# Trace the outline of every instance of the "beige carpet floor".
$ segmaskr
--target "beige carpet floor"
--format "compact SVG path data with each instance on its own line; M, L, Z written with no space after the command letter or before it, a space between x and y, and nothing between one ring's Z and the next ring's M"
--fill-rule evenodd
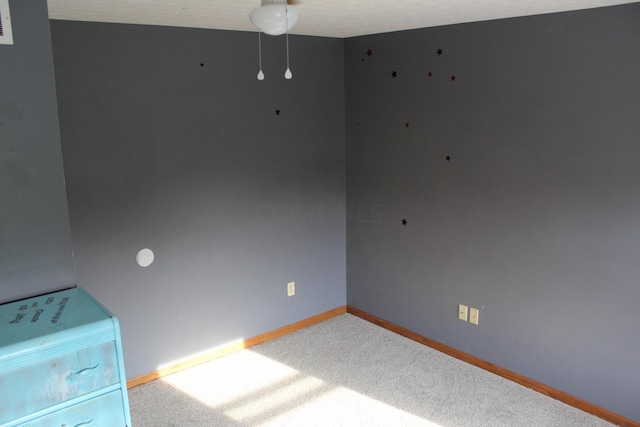
M605 427L611 424L531 390L393 333L349 314L345 314L277 339L215 360L132 389L129 393L133 427L284 426L298 427L315 426L383 427L406 426L445 427L483 426L498 427L556 426L561 427Z

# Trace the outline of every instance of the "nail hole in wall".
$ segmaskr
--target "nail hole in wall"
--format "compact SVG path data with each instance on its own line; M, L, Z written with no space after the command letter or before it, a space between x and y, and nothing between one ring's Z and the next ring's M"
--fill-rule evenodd
M154 253L151 249L145 248L139 251L136 256L136 261L139 266L143 267L147 267L153 263L154 259Z

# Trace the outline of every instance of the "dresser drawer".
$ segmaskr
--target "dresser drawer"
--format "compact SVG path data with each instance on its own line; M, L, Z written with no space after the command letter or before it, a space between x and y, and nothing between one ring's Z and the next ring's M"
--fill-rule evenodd
M120 382L115 341L111 341L77 351L39 363L0 374L0 390L3 390L0 408L0 424L39 411L68 400Z
M20 424L18 427L126 427L123 405L123 398L120 390L117 390L66 409L52 413L27 423Z

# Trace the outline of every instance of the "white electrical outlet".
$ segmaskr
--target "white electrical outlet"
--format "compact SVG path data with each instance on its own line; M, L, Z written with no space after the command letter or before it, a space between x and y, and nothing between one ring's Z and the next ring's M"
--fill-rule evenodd
M471 308L470 311L470 316L469 321L473 324L478 325L479 323L479 310L475 308Z
M459 319L465 321L467 321L468 317L468 306L460 304L459 305Z
M295 294L295 282L289 282L287 285L287 293L289 297L294 296Z

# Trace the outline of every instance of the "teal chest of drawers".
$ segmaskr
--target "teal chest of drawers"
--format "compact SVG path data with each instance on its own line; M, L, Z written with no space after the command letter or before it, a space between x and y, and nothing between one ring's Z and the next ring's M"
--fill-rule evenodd
M0 305L0 427L131 427L130 417L119 325L117 319L85 291L79 287L5 304Z

